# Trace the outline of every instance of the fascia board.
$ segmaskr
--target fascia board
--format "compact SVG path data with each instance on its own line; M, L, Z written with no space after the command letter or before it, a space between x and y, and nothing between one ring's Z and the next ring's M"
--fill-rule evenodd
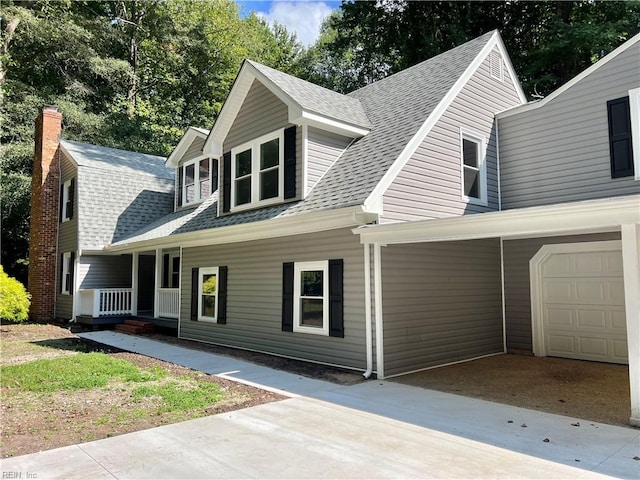
M582 80L604 66L612 60L640 41L640 33L633 37L598 61L569 81L539 101L529 103L512 108L499 113L497 116L499 119L543 107L545 105Z
M303 214L260 221L251 223L185 233L157 239L107 247L107 251L123 253L146 250L151 248L190 247L225 244L312 233L340 228L347 228L372 222L378 219L377 214L365 212L360 206L336 210L332 210L309 214Z
M400 154L373 190L365 201L365 209L369 210L381 204L381 199L384 194L426 137L457 96L491 51L498 44L499 34L496 30L491 38L482 49L447 93L441 100Z
M203 133L198 131L191 127L189 127L183 136L169 156L165 161L165 165L169 167L177 167L179 161L182 157L193 141L197 138L205 138L206 140L206 135Z
M497 40L497 48L499 49L513 83L516 88L517 93L522 105L527 103L527 98L522 87L507 50L505 46L501 36L496 32Z
M602 200L579 202L568 204L534 207L421 221L362 227L353 230L353 233L359 235L361 243L366 244L376 243L389 244L444 241L501 237L508 238L548 235L567 233L605 231L618 231L622 224L640 224L640 196L634 196Z
M327 131L352 138L359 138L364 136L369 133L370 129L347 123L338 121L319 114L300 109L296 111L290 111L289 121L295 124L311 126Z

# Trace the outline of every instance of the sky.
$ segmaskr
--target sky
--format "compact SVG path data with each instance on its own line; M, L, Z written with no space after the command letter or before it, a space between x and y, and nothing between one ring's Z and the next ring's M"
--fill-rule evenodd
M286 27L289 32L295 32L298 40L306 46L310 46L317 38L322 21L335 9L341 5L341 0L325 0L321 1L311 0L280 0L270 1L236 0L245 14L252 10L264 18L270 23L276 21Z

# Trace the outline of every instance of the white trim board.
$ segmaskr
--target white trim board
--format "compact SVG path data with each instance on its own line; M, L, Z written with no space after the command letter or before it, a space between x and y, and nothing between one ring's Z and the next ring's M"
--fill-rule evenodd
M622 224L640 224L640 195L622 197L554 205L517 209L411 222L365 226L354 229L353 233L359 235L361 243L377 243L390 244L463 240L501 237L506 239L606 231L619 231Z
M165 166L170 167L177 167L179 161L195 139L206 139L209 131L203 129L199 129L195 127L189 127L171 153L165 161ZM201 155L203 159L207 156Z

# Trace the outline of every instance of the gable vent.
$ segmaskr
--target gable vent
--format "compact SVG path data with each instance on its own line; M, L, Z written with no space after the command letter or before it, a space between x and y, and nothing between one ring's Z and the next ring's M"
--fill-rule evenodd
M502 82L503 80L503 64L502 57L496 53L492 53L490 56L490 66L491 76L496 79Z

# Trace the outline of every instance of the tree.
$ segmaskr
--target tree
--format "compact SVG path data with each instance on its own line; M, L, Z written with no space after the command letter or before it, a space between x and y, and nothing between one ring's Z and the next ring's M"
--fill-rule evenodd
M141 0L59 1L53 0L5 1L0 5L0 114L0 186L2 194L2 259L7 272L24 283L27 278L30 177L32 168L34 119L43 105L57 105L64 116L64 138L159 155L168 155L188 126L210 127L215 121L243 59L249 57L271 66L293 72L301 49L299 43L280 25L271 26L254 15L242 19L233 0Z
M531 96L548 94L635 34L640 30L640 0L603 2L587 0L567 2L540 1L536 2L510 0L502 2L490 1L482 2L460 1L415 2L403 0L381 0L376 2L347 1L324 23L319 40L309 50L304 61L304 77L344 92L355 89L432 57L491 30L498 29L501 33L525 91Z

